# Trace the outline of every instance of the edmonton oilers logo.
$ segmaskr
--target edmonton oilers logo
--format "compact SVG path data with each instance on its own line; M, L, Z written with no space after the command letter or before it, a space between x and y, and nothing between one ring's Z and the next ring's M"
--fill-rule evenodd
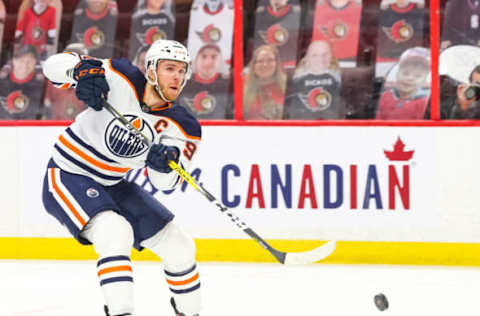
M86 195L91 198L95 198L99 196L99 194L98 190L97 190L93 188L88 188L86 192Z
M113 119L108 125L105 132L105 144L110 152L119 157L130 158L139 156L147 151L148 147L141 141L140 137L135 136L135 134L131 132L120 122L116 119ZM126 114L125 117L131 124L151 141L153 140L154 136L152 128L141 118L139 116Z

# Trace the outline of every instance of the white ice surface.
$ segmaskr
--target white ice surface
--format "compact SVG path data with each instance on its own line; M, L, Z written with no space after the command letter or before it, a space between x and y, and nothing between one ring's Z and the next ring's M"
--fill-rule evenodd
M325 316L401 315L406 316L446 315L450 316L480 315L480 268L470 268L353 265L330 265L286 266L273 264L200 263L204 307L201 316L290 316L294 315ZM0 262L0 316L103 316L103 298L97 282L95 261L15 261L5 260ZM174 316L167 300L170 296L163 276L161 264L152 262L134 262L136 316ZM389 298L390 308L382 313L374 307L373 296L381 291Z

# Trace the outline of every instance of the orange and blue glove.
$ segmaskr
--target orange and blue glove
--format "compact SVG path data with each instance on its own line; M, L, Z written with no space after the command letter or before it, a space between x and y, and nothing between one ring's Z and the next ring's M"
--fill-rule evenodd
M75 66L73 76L77 82L76 89L76 95L78 99L82 101L87 105L97 111L102 110L104 102L110 89L105 77L105 70L102 66L102 62L98 60L88 59L80 62Z

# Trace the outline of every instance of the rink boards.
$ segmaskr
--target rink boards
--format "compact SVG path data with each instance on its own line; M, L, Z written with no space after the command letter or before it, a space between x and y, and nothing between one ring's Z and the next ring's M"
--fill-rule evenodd
M327 240L339 240L337 250L324 262L337 263L371 263L480 265L480 218L479 205L480 189L477 183L480 173L480 150L475 142L480 136L479 127L430 127L306 126L301 127L207 126L203 128L203 143L197 152L191 173L212 193L263 237L271 241L276 248L286 251L308 250ZM51 259L87 259L95 257L92 247L79 246L71 239L66 231L45 212L41 203L41 187L46 164L50 156L53 144L62 127L1 127L3 176L1 183L2 209L0 220L0 258ZM155 192L141 171L129 174L129 179L145 187L176 214L178 222L196 239L199 261L272 261L269 254L247 237L199 193L185 185L172 192ZM134 258L141 260L153 260L154 256L147 252L135 253Z

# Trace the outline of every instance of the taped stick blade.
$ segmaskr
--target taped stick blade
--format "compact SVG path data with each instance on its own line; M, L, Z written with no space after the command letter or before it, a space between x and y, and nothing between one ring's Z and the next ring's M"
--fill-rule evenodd
M316 262L324 259L331 255L336 248L336 241L329 241L323 245L311 250L303 252L290 252L286 253L284 264L287 265L295 265L308 264Z

